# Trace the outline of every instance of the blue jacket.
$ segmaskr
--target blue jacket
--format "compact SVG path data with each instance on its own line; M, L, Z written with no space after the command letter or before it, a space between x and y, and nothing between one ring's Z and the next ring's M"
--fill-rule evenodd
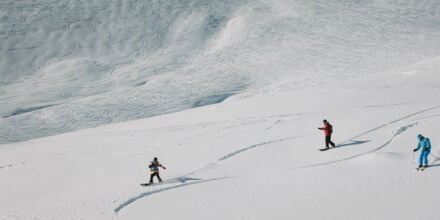
M418 145L416 149L417 150L421 149L423 153L425 151L430 151L431 147L430 141L429 138L425 138L420 140L419 141Z

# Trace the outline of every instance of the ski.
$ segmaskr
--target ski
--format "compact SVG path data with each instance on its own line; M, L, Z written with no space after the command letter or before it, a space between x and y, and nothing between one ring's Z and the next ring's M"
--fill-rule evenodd
M417 167L416 170L419 171L423 171L428 167Z
M169 183L169 181L165 181L165 182L149 183L141 183L140 185L145 187L146 186L160 185L165 183Z
M333 147L325 148L317 149L320 151L325 151L333 149L336 149L338 147L336 146L331 146Z
M145 187L146 186L151 186L156 184L154 183L141 183L140 185Z

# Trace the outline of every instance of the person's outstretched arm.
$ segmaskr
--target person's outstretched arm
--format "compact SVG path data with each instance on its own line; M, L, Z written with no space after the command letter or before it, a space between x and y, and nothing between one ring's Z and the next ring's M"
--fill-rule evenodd
M417 148L416 147L413 151L415 152L419 150L421 146L421 141L419 141Z
M166 167L161 164L159 164L159 168L160 166L161 168L166 169Z

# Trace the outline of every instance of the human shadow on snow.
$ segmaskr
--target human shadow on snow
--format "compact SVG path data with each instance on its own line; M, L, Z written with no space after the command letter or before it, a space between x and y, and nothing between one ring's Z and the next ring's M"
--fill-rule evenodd
M370 140L358 141L354 140L347 143L339 144L334 148L339 148L349 146L358 145L370 142Z
M437 164L429 165L429 167L440 167L440 163Z

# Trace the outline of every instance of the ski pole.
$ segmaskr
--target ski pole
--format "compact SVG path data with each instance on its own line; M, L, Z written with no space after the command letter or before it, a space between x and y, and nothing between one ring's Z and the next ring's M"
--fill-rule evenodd
M412 155L411 163L414 163L414 156L415 152L413 150Z

